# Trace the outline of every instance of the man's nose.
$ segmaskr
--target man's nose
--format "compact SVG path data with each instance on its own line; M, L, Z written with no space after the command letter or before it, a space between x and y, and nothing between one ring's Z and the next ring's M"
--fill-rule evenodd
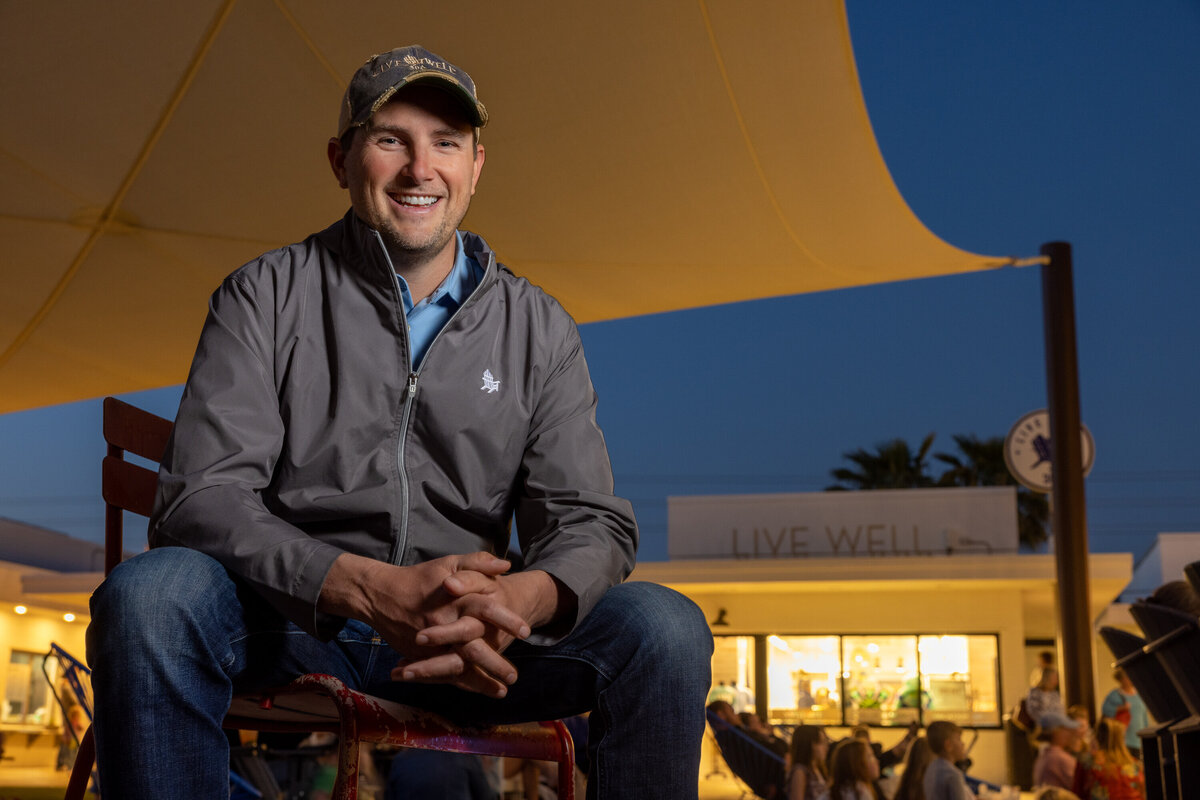
M417 183L428 181L433 178L432 162L429 154L421 148L413 148L408 161L404 168L403 173Z

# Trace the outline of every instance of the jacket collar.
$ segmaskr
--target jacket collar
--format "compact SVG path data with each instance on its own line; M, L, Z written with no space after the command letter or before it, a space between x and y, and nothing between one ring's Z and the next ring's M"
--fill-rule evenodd
M341 228L340 243L335 244L336 237L330 237L329 244L351 264L363 266L363 271L370 277L385 280L388 285L394 285L392 267L381 238L377 232L359 219L351 207L339 222L328 228L329 233ZM500 265L496 262L495 255L484 239L478 235L467 231L462 231L463 246L468 257L473 258L484 268L484 275L480 283L481 287L494 281Z

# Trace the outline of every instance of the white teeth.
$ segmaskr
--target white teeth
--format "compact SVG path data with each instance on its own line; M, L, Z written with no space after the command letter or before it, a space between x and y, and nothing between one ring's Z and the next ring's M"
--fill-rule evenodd
M405 205L423 207L430 206L437 202L438 198L434 196L398 196L396 199L400 204Z

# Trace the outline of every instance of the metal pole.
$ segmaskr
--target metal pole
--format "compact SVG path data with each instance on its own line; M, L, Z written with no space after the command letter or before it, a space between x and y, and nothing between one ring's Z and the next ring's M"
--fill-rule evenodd
M1088 548L1080 429L1081 425L1071 247L1066 242L1053 242L1042 245L1041 254L1049 257L1049 263L1042 267L1042 284L1048 399L1052 445L1052 471L1057 594L1059 617L1063 697L1067 705L1082 705L1095 720L1091 619L1089 597Z
M768 655L766 635L756 635L754 639L754 677L755 711L760 718L769 725L770 719L768 696Z

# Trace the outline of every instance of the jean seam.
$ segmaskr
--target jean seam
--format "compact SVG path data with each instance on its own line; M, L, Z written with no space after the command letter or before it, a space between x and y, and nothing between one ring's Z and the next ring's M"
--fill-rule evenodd
M614 680L612 670L606 665L597 662L581 651L560 651L554 653L542 654L532 653L525 655L515 655L510 658L515 664L528 659L541 660L571 660L580 662L592 669L607 683L611 684Z

